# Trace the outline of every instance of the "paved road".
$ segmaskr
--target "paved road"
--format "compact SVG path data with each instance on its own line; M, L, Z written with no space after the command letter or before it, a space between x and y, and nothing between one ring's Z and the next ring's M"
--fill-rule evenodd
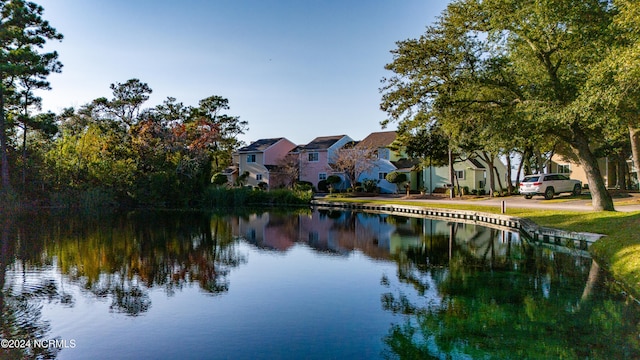
M501 207L504 200L508 208L522 208L563 210L584 211L593 211L591 200L575 199L569 195L565 196L561 195L549 201L545 200L541 197L535 197L532 199L526 199L521 196L516 196L493 198L471 199L451 199L444 197L418 198L414 197L408 198L396 195L391 195L387 196L381 196L372 198L382 200L391 198L404 201L409 201L450 204L462 204ZM629 202L635 199L640 199L640 194L633 194L633 197L619 198L614 199L614 203L616 211L627 212L640 211L640 204L619 204L622 202ZM361 199L373 199L364 197Z

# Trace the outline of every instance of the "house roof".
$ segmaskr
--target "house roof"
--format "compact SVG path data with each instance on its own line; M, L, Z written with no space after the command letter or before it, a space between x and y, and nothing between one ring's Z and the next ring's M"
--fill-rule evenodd
M238 172L239 171L238 167L234 166L230 166L226 168L221 172L226 175L230 175Z
M374 132L370 134L361 141L357 146L362 147L377 148L386 147L392 144L396 138L397 134L396 131L386 131L384 132Z
M260 152L265 150L278 142L283 139L283 137L278 137L280 138L275 138L261 139L254 142L247 146L238 149L238 152Z
M298 153L302 150L304 149L304 145L296 145L294 148L289 151L289 153Z
M300 146L300 150L326 150L337 142L341 139L347 135L335 135L337 136L332 136L318 137L306 145Z
M400 171L409 171L414 169L417 164L419 164L419 160L414 159L410 159L402 158L400 159L392 162L396 168Z
M474 158L469 158L468 160L475 168L480 169L484 169L485 167L480 161Z

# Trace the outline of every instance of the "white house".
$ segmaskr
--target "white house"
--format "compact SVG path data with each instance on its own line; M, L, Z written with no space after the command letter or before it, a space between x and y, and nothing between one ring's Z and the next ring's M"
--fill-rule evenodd
M357 146L366 148L375 149L377 153L377 158L374 162L373 167L359 176L358 181L362 182L368 179L372 179L378 181L378 186L381 193L394 193L398 191L397 185L388 182L385 178L388 173L395 172L405 173L413 190L419 189L419 174L415 169L416 161L408 159L402 151L391 150L391 144L395 141L397 134L394 130L393 131L377 132L372 133L359 142Z

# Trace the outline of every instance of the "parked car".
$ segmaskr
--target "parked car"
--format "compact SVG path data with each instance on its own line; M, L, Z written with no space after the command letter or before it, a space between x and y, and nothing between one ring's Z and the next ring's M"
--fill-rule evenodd
M553 198L555 194L566 193L571 193L576 196L581 194L582 188L582 182L579 180L571 179L567 176L563 174L554 174L541 174L525 176L519 185L519 191L526 199L530 199L535 195L542 195L548 200Z

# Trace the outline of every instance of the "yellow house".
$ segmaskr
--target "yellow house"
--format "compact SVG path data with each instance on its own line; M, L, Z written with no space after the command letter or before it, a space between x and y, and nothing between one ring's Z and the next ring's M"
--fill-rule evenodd
M569 156L558 154L554 154L551 159L549 169L549 173L562 173L567 174L573 179L581 180L583 184L587 184L588 182L585 170L576 160ZM598 166L607 188L612 189L621 188L619 162L613 160L608 157L598 158ZM634 168L632 160L628 159L626 162L626 168L622 171L629 177L629 181L632 188L638 189L638 182L636 169Z

